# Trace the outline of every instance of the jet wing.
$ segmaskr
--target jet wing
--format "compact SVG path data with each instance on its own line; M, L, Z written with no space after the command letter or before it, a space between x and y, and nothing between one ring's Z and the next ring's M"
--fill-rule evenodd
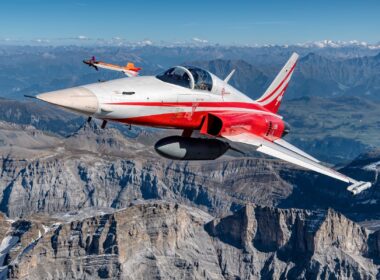
M223 135L223 137L232 141L248 144L255 146L257 151L294 164L305 168L351 184L347 189L354 194L358 194L362 191L371 187L371 183L358 181L351 178L319 163L320 162L316 159L297 148L282 139L272 142L260 137L254 135L250 133L242 133L237 135Z

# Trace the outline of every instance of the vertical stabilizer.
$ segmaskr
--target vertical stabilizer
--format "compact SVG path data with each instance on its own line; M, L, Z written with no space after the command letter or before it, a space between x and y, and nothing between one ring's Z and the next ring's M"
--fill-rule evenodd
M297 53L293 53L292 55L285 65L265 92L260 98L255 101L268 110L274 113L277 113L282 99L295 68L297 61L298 57L299 57Z

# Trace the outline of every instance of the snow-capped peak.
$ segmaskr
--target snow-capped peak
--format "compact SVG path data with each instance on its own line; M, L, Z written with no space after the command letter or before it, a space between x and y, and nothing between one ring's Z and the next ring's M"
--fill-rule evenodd
M323 48L329 47L331 48L350 47L350 46L363 47L373 49L380 49L380 44L370 44L366 42L362 41L355 40L345 41L337 40L339 41L329 40L325 39L327 40L316 41L297 44L297 46L308 48L312 47Z

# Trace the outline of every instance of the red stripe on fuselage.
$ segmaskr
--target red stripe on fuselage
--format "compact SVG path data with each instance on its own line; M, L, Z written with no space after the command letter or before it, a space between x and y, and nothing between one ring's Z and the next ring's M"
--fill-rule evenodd
M136 117L121 119L108 119L115 121L123 123L140 125L156 127L165 128L186 129L190 128L191 129L200 129L203 119L207 114L209 112L196 112L192 113L186 112L180 112L176 113L168 113Z
M193 102L122 102L104 103L110 105L119 105L140 106L171 107L203 107L232 108L251 109L271 113L270 111L264 108L258 104L253 103L239 102L198 102Z
M220 117L223 121L223 135L231 135L238 134L242 132L248 132L265 138L272 141L280 137L284 128L282 120L274 116L269 116L265 117L259 114L251 113L243 113L227 111L220 111L215 112L215 116ZM202 112L197 112L191 113L187 112L169 113L121 119L108 119L123 123L149 126L154 127L164 128L185 129L200 130L205 121L208 114L213 112L204 111ZM276 125L271 127L271 131L268 126L268 120Z

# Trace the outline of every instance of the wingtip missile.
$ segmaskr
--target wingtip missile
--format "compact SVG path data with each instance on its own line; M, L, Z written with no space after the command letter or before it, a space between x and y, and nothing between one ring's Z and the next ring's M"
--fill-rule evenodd
M140 67L136 67L133 62L128 62L126 66L123 67L123 72L127 75L131 77L132 76L138 76L140 70L142 70L142 68Z
M347 190L351 192L354 195L356 195L367 189L369 189L372 185L373 184L369 182L359 181L347 187Z
M96 69L97 72L99 70L97 66L96 67L96 63L98 63L98 60L97 62L95 56L92 56L91 59L85 60L82 61L82 62L90 67L92 67Z
M89 66L95 68L98 72L99 68L122 72L128 76L130 77L134 76L138 76L139 72L139 71L143 69L140 67L136 67L134 63L130 62L127 63L127 65L123 66L107 63L101 61L97 61L95 57L93 55L92 58L87 60L83 60L83 63Z
M134 72L138 72L143 69L140 67L136 67L134 63L130 62L128 62L126 66L124 68L127 70L136 71Z

